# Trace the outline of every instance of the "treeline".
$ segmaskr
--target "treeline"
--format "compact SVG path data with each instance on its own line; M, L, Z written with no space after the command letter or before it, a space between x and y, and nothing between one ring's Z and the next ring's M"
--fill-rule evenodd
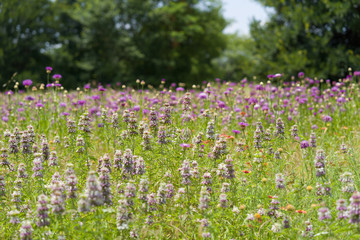
M304 71L307 75L322 78L335 78L346 75L348 67L359 68L360 62L360 0L343 1L325 0L259 0L263 5L273 9L268 22L263 25L254 20L251 25L251 36L226 35L222 32L228 23L223 14L221 1L217 0L1 0L0 5L0 81L3 86L17 73L14 79L19 81L30 78L35 82L46 82L45 66L52 66L55 72L63 75L61 82L66 88L77 87L89 82L113 83L118 82L124 84L135 83L136 78L155 85L160 83L161 79L166 79L168 83L175 82L183 82L189 85L218 77L223 79L236 81L246 77L257 76L261 78L271 73L282 73L286 76L296 75L300 71Z

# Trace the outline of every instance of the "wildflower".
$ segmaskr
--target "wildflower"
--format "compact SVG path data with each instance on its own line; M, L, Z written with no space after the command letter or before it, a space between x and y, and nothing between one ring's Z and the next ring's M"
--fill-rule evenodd
M66 184L67 196L70 200L71 199L77 198L77 193L78 187L77 189L78 180L75 174L75 172L73 168L73 164L68 163L67 166L67 168L65 172L65 180Z
M127 202L123 195L122 197L121 195L119 202L119 205L117 209L117 215L116 219L117 229L120 230L128 229L129 227L129 225L128 224L131 218L131 213L129 212Z
M104 166L103 166L100 173L99 180L100 183L103 200L105 204L112 205L112 202L111 197L112 199L111 190L111 186L109 172L110 172L109 169Z
M58 159L56 151L51 151L53 152L50 152L49 162L49 166L57 166L58 164Z
M45 195L41 194L43 195L39 195L38 200L37 216L38 220L36 224L40 227L50 225L49 212L48 203L48 199Z
M271 228L271 232L272 231L275 233L277 233L281 231L281 224L279 223L274 223Z
M27 88L32 85L33 82L31 81L33 80L27 79L23 81L23 85Z
M301 148L304 149L309 147L310 145L308 141L304 140L300 143Z
M166 202L166 185L165 183L161 183L157 193L157 203L160 204L165 204Z
M147 130L145 130L142 135L142 138L143 140L141 144L142 145L144 150L151 150L151 141L150 143L151 136L149 131Z
M122 170L122 174L123 178L130 178L135 172L134 157L131 150L130 149L126 149L124 152L122 159L123 161L122 165L123 169Z
M349 192L351 193L355 191L354 181L354 177L353 177L352 173L348 172L344 172L344 173L340 175L340 177L339 181L342 182L342 186L341 191L344 192Z
M114 156L113 164L114 168L118 170L122 168L122 154L121 150L116 150Z
M51 195L51 199L50 203L51 203L52 212L56 214L62 214L65 210L65 204L63 196L64 193L63 192L59 190L54 190ZM58 182L56 182L55 185L56 188L60 188L57 186L61 184Z
M332 120L333 119L329 116L325 116L322 118L324 122L331 122Z
M35 158L33 162L33 167L32 169L34 173L33 173L32 177L35 178L41 178L43 177L43 173L42 172L43 168L42 164L41 155L40 153L36 153L35 156Z
M191 184L191 179L190 181L191 174L190 169L191 171L190 164L187 160L184 160L181 168L179 169L181 173L181 175L183 178L182 182L181 183L185 185L187 185Z
M263 148L262 147L261 132L259 128L256 128L256 131L254 133L254 147L257 149Z
M348 218L347 211L346 200L344 199L340 199L335 203L337 204L336 208L338 211L338 219L346 219Z
M86 182L85 191L86 194L89 199L90 206L98 206L103 204L103 202L102 189L95 172L94 171L90 171Z
M348 209L348 213L349 223L356 224L360 223L360 193L356 191L357 192L354 192L350 199L350 204Z
M31 225L31 222L29 220L25 220L23 221L22 222L20 228L20 240L30 240L32 239L32 235L33 229Z
M305 237L310 237L310 238L314 236L312 235L314 235L312 231L313 229L313 227L310 221L308 220L306 221L305 222L305 231L302 232L302 236Z
M209 120L206 131L206 135L207 139L212 140L216 139L215 138L215 123L212 119L210 122Z
M14 224L19 224L20 222L19 216L20 212L21 211L18 211L15 207L11 207L13 208L8 212L7 213L7 214L10 218L10 223L16 225Z
M243 131L247 126L249 126L249 124L244 122L239 122L238 124Z
M322 221L326 219L331 219L331 215L329 209L325 207L323 207L319 209L318 212L318 217L320 221Z
M126 185L124 195L125 195L126 203L129 207L130 206L134 205L134 199L136 196L136 186L135 186L133 181L131 179Z
M199 201L200 203L199 205L199 209L204 210L208 208L209 208L210 196L208 189L204 186L202 186L201 189L200 193L200 197Z
M5 196L6 192L5 185L5 180L3 175L1 173L0 176L0 197L3 196Z
M297 125L293 125L291 128L291 136L296 140L300 139L299 138L298 134L298 130Z
M326 172L325 171L325 162L326 164L325 157L325 153L322 149L318 149L320 150L317 150L314 163L315 163L315 169L317 178L318 177L324 176Z
M283 221L283 228L286 228L284 229L289 228L290 228L290 222L289 218L285 217Z
M56 80L59 80L63 77L59 74L54 74L52 78Z
M91 206L90 203L89 198L87 194L81 194L78 202L78 211L81 212L86 212L90 211Z
M166 130L165 126L160 126L158 132L157 138L158 138L157 142L160 144L164 144L168 143L167 139L166 138L167 134L166 136Z
M277 175L276 173L275 180L276 184L276 188L281 189L285 188L285 182L284 175L280 173L278 173Z
M219 200L219 204L218 206L222 208L227 208L228 198L227 200L227 196L224 192L223 194L220 194Z
M139 184L139 189L138 187L139 191L138 189L139 193L138 198L139 199L143 201L146 201L147 199L147 193L149 189L149 182L147 178L141 178Z
M276 129L275 136L282 137L284 137L284 124L281 118L278 118L276 122Z

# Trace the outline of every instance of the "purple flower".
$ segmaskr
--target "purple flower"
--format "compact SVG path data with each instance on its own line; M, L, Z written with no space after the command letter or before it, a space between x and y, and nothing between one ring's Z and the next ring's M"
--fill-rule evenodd
M59 74L54 74L53 77L53 79L58 80L62 78L63 77Z
M46 85L47 88L54 87L54 84L52 83Z
M36 100L35 99L35 98L31 96L27 96L26 95L25 100L30 101Z
M332 120L332 118L331 117L327 115L328 116L325 116L322 118L324 122L331 122Z
M23 81L23 85L27 87L32 85L33 82L31 81L33 80L27 79Z
M45 68L47 73L49 73L54 69L52 67L48 66Z
M99 100L100 98L100 96L98 95L93 95L91 98L94 100Z
M354 71L353 75L356 76L360 76L360 71Z
M90 89L90 84L85 84L84 87L84 89Z
M300 78L304 77L304 72L299 72L298 74L298 78Z
M100 86L99 85L98 91L102 91L100 92L106 91L106 89L104 87Z
M240 125L241 129L245 129L247 125L248 127L249 125L250 124L243 122L239 122L238 124Z
M137 105L133 107L134 112L135 111L139 111L140 110L140 106Z
M36 103L36 107L41 108L39 107L44 107L44 105L43 104L39 102L40 103Z
M199 96L200 99L207 99L207 94L205 93L200 93Z
M309 142L305 140L301 142L300 145L302 149L308 148L309 146Z
M238 130L232 130L233 133L238 134L241 132Z
M225 108L226 106L226 104L222 101L218 101L218 106L221 108Z
M311 129L318 129L318 126L317 125L313 125L312 124Z
M179 91L184 91L184 88L183 87L180 87L176 88L177 93Z
M180 146L185 149L188 148L192 147L191 146L190 144L185 143L181 143Z

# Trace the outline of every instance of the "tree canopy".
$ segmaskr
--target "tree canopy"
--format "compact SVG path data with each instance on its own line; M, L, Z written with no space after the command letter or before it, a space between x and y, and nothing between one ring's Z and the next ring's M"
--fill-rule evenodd
M51 65L63 75L62 84L68 87L76 87L81 84L95 80L104 83L116 82L127 83L133 82L138 78L143 79L150 83L158 83L164 78L172 82L183 82L196 83L206 79L215 77L216 73L212 60L220 55L226 46L226 36L222 33L228 22L222 16L220 1L212 0L55 0L30 0L23 2L11 0L0 1L0 82L5 83L17 71L19 80L30 78L39 82L44 78L45 66Z
M335 0L256 0L267 7L271 7L274 10L270 17L269 21L263 25L258 21L253 21L251 25L251 35L253 42L254 51L253 53L256 57L256 69L255 74L265 74L273 71L293 75L300 71L306 71L307 75L325 78L336 78L336 76L346 75L348 67L360 68L360 0L341 1Z

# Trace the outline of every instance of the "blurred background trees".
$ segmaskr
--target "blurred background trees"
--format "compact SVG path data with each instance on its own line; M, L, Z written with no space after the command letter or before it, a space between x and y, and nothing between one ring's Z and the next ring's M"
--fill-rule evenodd
M256 0L262 4L273 9L268 22L263 24L255 20L251 23L250 36L241 36L222 32L228 23L221 13L221 0L26 0L1 0L0 5L0 81L2 86L17 72L15 79L20 81L29 77L36 82L46 82L45 66L52 66L56 70L52 73L59 73L63 75L62 84L68 88L74 88L93 81L104 83L120 82L124 84L134 83L136 78L142 79L151 84L158 84L163 78L170 82L183 82L189 85L218 77L234 81L253 76L264 77L268 74L280 72L288 76L295 75L300 71L305 71L307 75L322 78L336 78L347 74L347 67L360 68L360 0L339 1L331 0Z

